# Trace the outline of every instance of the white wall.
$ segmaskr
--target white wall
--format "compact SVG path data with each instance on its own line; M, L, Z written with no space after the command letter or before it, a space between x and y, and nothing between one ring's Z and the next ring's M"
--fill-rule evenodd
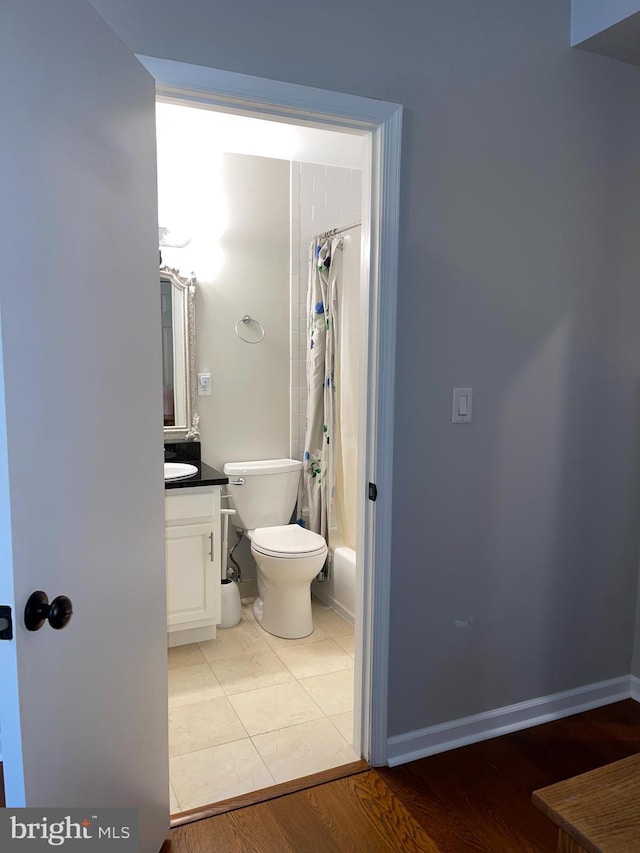
M212 151L197 134L181 133L177 137L159 134L159 221L191 236L191 243L184 249L163 249L163 261L197 275L196 316L197 370L212 373L212 396L197 396L203 460L219 468L227 461L288 456L289 446L289 368L290 254L289 163L283 160ZM246 313L260 321L266 331L262 343L244 344L235 333L236 322ZM244 336L253 340L256 335L256 327L240 327Z
M389 734L395 735L629 672L635 618L640 518L640 337L637 331L640 258L640 78L634 67L569 47L570 0L498 0L393 4L376 0L343 0L323 6L323 21L311 20L294 0L246 1L93 0L93 4L135 52L398 102L405 105L402 184L394 458L395 474L390 655ZM451 425L452 386L474 386L474 419L471 425Z
M360 218L363 138L356 135L264 121L169 103L157 104L159 164L159 223L192 239L184 250L163 249L163 261L197 275L197 337L198 371L213 373L213 398L197 397L204 460L219 465L228 460L257 457L261 447L266 458L290 454L300 459L305 417L306 390L304 341L299 341L298 330L306 299L307 277L307 244L313 234ZM262 263L255 233L264 214L265 229L258 238L283 249L284 203L291 226L287 260L292 295L290 324L276 351L273 346L276 330L281 333L286 310L283 306L285 255L278 254L278 266L260 270L244 283L250 254L258 266ZM244 313L256 314L241 305L277 307L279 318L262 345L240 347L236 337L229 339L228 331ZM246 392L253 394L261 395L262 411L272 412L267 421L275 430L269 437L264 423L246 411ZM290 400L274 415L284 398L282 349L290 344ZM231 165L244 162L252 174L236 185ZM253 361L262 365L253 388L246 385ZM225 246L229 230L246 235ZM245 162L226 159L229 154L250 155ZM290 411L291 421L284 429L283 419ZM243 427L237 430L238 418L243 417ZM300 156L305 162L288 162ZM247 328L249 338L255 329Z

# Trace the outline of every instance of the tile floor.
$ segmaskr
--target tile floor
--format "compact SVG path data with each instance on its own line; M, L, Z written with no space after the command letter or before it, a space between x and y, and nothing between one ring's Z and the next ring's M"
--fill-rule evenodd
M319 601L313 598L314 632L301 640L285 640L266 633L256 624L250 603L243 603L241 623L231 629L219 629L215 640L168 649L169 685L169 746L172 813L184 811L357 760L358 756L352 746L354 641L352 626Z

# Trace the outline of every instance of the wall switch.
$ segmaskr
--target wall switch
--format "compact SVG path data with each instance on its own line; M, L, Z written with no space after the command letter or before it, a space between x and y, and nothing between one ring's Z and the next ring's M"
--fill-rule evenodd
M211 373L198 373L198 396L211 396Z
M472 388L453 388L452 423L469 423L472 419Z

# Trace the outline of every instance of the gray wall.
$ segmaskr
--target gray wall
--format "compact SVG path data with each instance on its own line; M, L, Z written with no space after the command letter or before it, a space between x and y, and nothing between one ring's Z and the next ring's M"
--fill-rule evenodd
M93 0L93 4L135 52L400 102L405 105L399 295L389 733L395 734L629 672L634 632L638 553L640 401L638 397L638 258L640 127L629 115L637 109L640 87L637 69L569 47L570 0L499 0L390 4L384 0L344 0L301 8L298 0L216 0ZM474 422L470 425L450 425L452 385L474 386Z

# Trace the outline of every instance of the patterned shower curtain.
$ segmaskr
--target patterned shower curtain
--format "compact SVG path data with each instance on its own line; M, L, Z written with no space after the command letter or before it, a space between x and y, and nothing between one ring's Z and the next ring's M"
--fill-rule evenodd
M307 300L307 416L303 467L298 500L298 519L309 529L327 538L330 526L331 498L335 481L333 447L332 443L335 427L335 376L336 348L339 339L338 288L341 276L342 254L342 237L336 236L325 239L315 238L310 244L309 281Z

